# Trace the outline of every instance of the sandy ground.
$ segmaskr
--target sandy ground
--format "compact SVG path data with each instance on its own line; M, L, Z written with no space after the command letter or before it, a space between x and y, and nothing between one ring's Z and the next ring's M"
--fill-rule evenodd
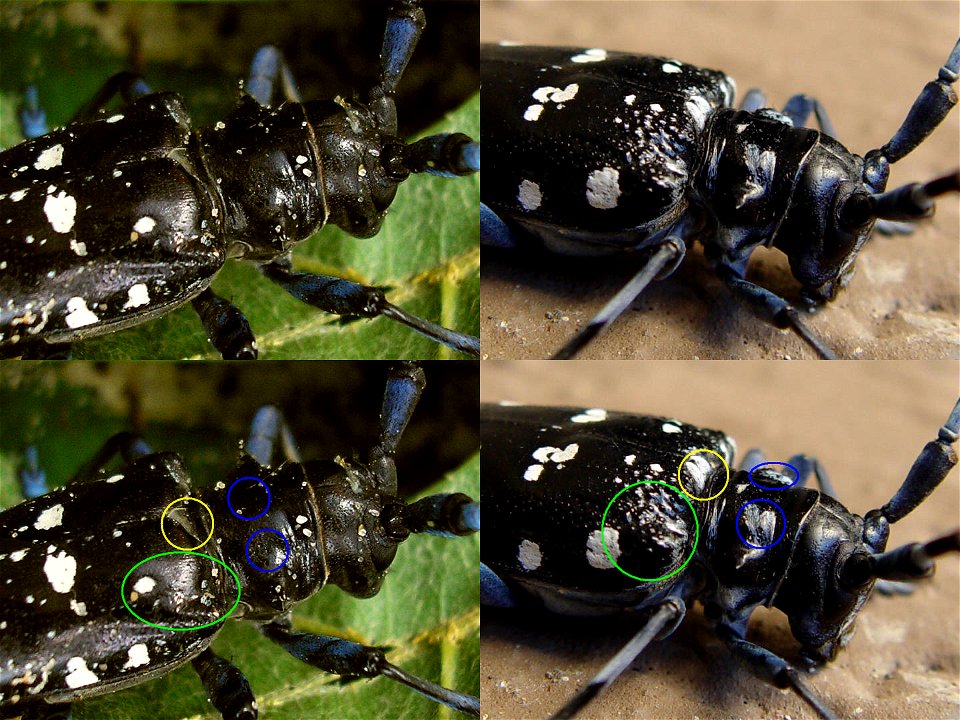
M871 3L735 2L526 2L497 0L481 4L481 39L487 42L508 39L534 44L590 46L668 56L728 72L738 83L738 99L749 87L763 87L771 104L779 108L794 93L807 92L824 102L841 141L859 155L888 141L923 85L935 77L957 37L960 7L956 2ZM937 217L909 239L878 237L861 254L855 279L833 304L808 322L844 358L956 358L960 352L960 274L958 270L959 202L955 196L940 204ZM585 358L813 358L812 352L795 336L770 328L741 307L709 270L698 245L672 277L647 291L608 333L583 352ZM595 314L636 271L637 264L621 259L601 263L521 257L483 250L481 324L484 358L546 358ZM956 111L917 151L894 166L889 187L932 178L957 167L960 112ZM753 255L750 278L795 300L796 287L783 254L764 250Z
M783 459L799 451L817 455L828 470L842 502L859 515L884 503L896 491L919 450L935 435L958 395L957 367L953 362L841 363L779 363L589 362L547 363L493 361L482 365L481 397L485 402L506 399L535 403L596 406L663 415L726 431L738 441L740 458L750 447L762 447L771 459ZM861 614L853 641L832 665L809 681L841 718L957 718L959 710L960 642L958 632L960 563L955 555L942 560L935 577L908 597L873 597ZM698 605L671 639L651 647L625 676L583 713L583 718L812 718L812 712L795 697L764 685L736 662L713 635ZM635 629L630 623L595 625L569 619L535 618L484 610L482 617L482 717L545 719L608 660ZM960 526L960 477L955 470L922 506L893 527L889 547L931 538ZM797 651L784 615L766 610L754 614L749 637L789 657Z

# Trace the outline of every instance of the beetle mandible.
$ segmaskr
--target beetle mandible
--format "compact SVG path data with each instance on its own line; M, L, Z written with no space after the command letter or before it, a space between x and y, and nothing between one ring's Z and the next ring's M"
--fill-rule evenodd
M935 556L960 549L960 533L885 552L890 526L915 509L945 478L958 461L954 448L960 429L959 400L936 437L923 448L896 494L881 507L858 517L840 504L818 460L800 454L785 462L770 463L757 451L749 451L736 472L724 469L734 461L735 444L726 434L663 418L589 409L486 405L481 408L484 489L495 530L481 550L481 599L491 607L534 607L577 617L638 613L643 626L609 663L554 715L571 718L629 667L650 641L673 633L693 600L700 601L720 640L762 680L792 690L822 718L836 717L828 706L803 680L801 668L745 637L748 618L761 605L776 607L787 615L806 670L824 666L850 640L857 616L873 589L897 591L889 581L913 581L931 575ZM819 489L802 487L813 476Z
M916 220L932 211L932 196L957 189L957 173L920 188L914 184L884 195L890 165L911 151L944 119L957 98L953 89L960 63L960 47L954 47L938 76L917 98L904 123L889 142L861 158L837 143L822 104L804 94L792 97L780 113L767 109L759 91L748 92L737 113L733 108L733 85L728 76L667 58L609 53L597 49L484 46L481 57L482 82L488 96L482 108L482 137L486 136L490 175L482 190L482 243L508 248L541 247L559 253L584 256L640 251L644 267L554 357L572 357L628 307L652 279L672 273L694 239L704 243L706 258L730 291L769 323L792 329L822 357L833 357L833 349L806 325L798 308L744 276L752 252L764 245L784 251L805 303L813 308L830 301L851 276L854 261L875 226L894 232L909 228L889 220ZM819 130L799 127L815 115Z
M386 660L383 649L327 635L293 632L290 609L329 583L359 598L376 595L401 542L410 534L469 535L479 530L479 506L461 493L434 494L409 505L397 497L395 451L425 384L422 368L401 364L390 371L384 392L378 439L363 458L302 461L290 430L276 408L267 406L257 413L235 469L214 487L193 493L182 458L171 452L154 452L130 432L113 436L67 486L9 509L1 514L0 563L11 582L0 584L0 717L54 717L73 701L142 683L192 661L213 705L226 718L256 718L257 703L241 670L209 648L229 614L255 623L260 631L300 660L346 679L387 676L437 701L476 715L478 700L406 673ZM24 480L39 479L35 457L28 452ZM124 461L117 469L106 464L118 453Z
M215 348L226 358L254 358L259 349L243 312L209 287L228 257L244 258L297 299L347 319L386 316L461 352L476 355L479 340L408 313L387 301L383 289L327 275L295 271L289 255L294 246L329 223L358 238L376 235L401 182L411 174L468 175L479 170L478 146L462 133L440 134L407 145L398 137L394 93L426 22L417 0L398 0L389 6L382 52L380 79L362 101L343 98L302 102L292 73L278 49L266 46L256 54L240 102L222 122L195 130L178 95L154 92L132 72L114 75L68 126L8 149L0 158L0 201L5 222L0 281L0 353L28 356L65 352L64 344L139 324L189 302L198 313ZM126 101L117 111L104 111L105 104L117 93ZM35 110L28 99L27 120Z

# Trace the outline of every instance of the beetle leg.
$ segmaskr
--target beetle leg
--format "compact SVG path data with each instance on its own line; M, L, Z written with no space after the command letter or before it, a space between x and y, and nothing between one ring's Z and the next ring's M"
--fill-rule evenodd
M771 651L747 640L731 627L721 624L716 627L717 634L737 657L746 662L753 673L761 679L781 689L791 689L815 711L824 720L837 720L837 717L824 703L803 681L799 671L782 658Z
M282 413L276 406L266 405L258 409L251 423L250 432L244 448L262 467L272 467L278 438L281 442L284 460L298 463L302 463L300 452L292 433Z
M804 487L811 474L816 478L818 487L822 493L834 498L839 497L833 487L825 470L817 459L803 454L797 454L790 458L789 463L798 469L799 473L799 478L798 487Z
M233 304L217 295L208 287L192 300L192 306L197 313L207 333L208 338L224 359L243 360L257 359L258 347L248 321L241 310Z
M492 570L488 566L481 562L480 567L480 592L481 604L489 607L506 608L512 608L517 606L517 601L512 592L503 580Z
M153 449L138 435L134 433L124 431L111 436L97 452L90 461L84 464L76 474L67 482L69 484L90 482L99 479L101 472L114 456L119 454L125 462L129 463L139 458L153 453Z
M794 127L804 127L811 113L815 115L819 129L828 136L836 138L836 132L822 104L816 98L803 94L796 94L789 98L781 113L788 117L793 123Z
M31 445L24 449L23 463L19 475L22 490L24 498L31 499L41 496L49 492L45 470L39 465L37 448Z
M191 662L205 689L209 700L225 720L255 720L258 716L258 707L248 681L239 668L207 648Z
M835 353L804 324L799 311L778 295L743 278L733 269L724 265L719 265L716 272L737 297L747 303L757 316L780 329L791 329L823 359L836 359Z
M95 120L97 115L115 95L120 94L126 103L130 103L153 92L149 85L136 73L124 71L111 76L98 91L93 98L81 107L71 120L71 122L85 122Z
M515 235L506 224L496 213L483 203L480 204L480 232L481 244L496 247L508 249L517 249L520 245Z
M23 106L19 115L21 127L24 138L31 139L43 136L49 132L46 115L39 103L37 87L30 84L25 90L24 95Z
M264 45L257 50L252 61L247 81L244 87L245 91L250 95L261 105L267 107L271 106L275 89L274 87L279 77L284 99L296 103L302 103L302 98L293 74L279 49L271 45Z
M739 106L739 110L749 112L754 112L766 107L767 100L764 92L757 88L751 88L745 95Z
M474 337L451 330L408 313L388 302L382 289L363 285L337 277L292 271L289 256L257 266L262 274L298 299L321 310L342 316L347 319L385 316L397 321L435 341L468 355L479 358L479 339Z
M638 273L579 331L550 359L571 359L591 341L609 327L621 314L627 310L649 283L668 274L685 255L686 249L684 242L679 236L671 234L662 241Z
M434 701L479 718L479 699L447 689L407 673L392 665L386 660L383 648L368 646L333 636L293 632L289 614L260 626L261 632L296 658L326 672L341 676L342 681L384 676L400 682Z
M757 465L764 463L766 460L766 456L760 449L753 448L748 451L739 465L739 469L746 472Z
M626 671L648 644L659 637L664 629L668 628L667 635L681 621L685 613L685 603L678 597L670 597L660 605L643 626L623 648L583 687L559 710L549 720L562 720L575 717L584 707L617 679L622 673Z

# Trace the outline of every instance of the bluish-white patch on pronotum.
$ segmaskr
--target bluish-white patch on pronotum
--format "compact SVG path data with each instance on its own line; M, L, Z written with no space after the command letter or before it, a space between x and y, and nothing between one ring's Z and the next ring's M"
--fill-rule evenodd
M61 550L58 555L48 554L45 561L43 569L51 586L56 592L66 594L73 588L77 567L76 559Z
M590 533L586 542L586 559L591 566L598 569L613 569L614 565L604 551L603 545L605 540L606 547L614 561L618 560L621 553L618 543L619 533L616 529L609 527L604 527L602 539L600 530L596 530Z
M68 299L67 306L68 313L65 318L66 325L71 328L77 328L96 323L99 319L98 316L87 308L85 300L78 296Z
M133 668L149 664L150 660L147 646L143 643L136 643L128 649L128 660L121 668Z
M61 525L64 512L64 506L59 503L46 509L39 514L34 524L34 528L38 530L47 530Z
M526 570L530 571L538 569L542 562L542 554L538 545L532 541L526 540L522 540L519 546L517 558L521 566Z
M607 53L606 49L596 48L587 49L580 53L571 57L570 60L575 63L582 63L601 62L607 59Z
M586 182L586 197L588 204L597 209L612 209L616 207L621 193L619 185L619 171L608 166L604 168L592 171L589 175Z
M592 409L587 409L576 415L570 418L571 422L578 423L583 423L600 422L606 420L607 416L607 411L599 408L590 408Z
M125 309L138 307L149 303L149 293L146 284L142 283L138 283L128 288L128 301L121 307Z
M77 688L93 684L99 681L99 677L89 670L84 659L80 657L72 657L67 662L68 673L64 679L67 686L71 688Z
M34 168L38 170L47 170L62 164L64 149L63 145L58 143L46 149L39 154L34 164Z
M518 200L524 209L530 211L535 210L540 207L542 200L542 194L538 184L526 179L522 180L518 188Z
M57 189L52 187L48 188L48 192L43 209L52 228L59 233L68 233L73 228L76 215L77 205L76 199L62 191L56 195L52 194Z
M692 95L685 103L685 107L698 127L701 131L705 126L707 117L713 108L707 100L699 95Z
M544 471L544 466L541 464L532 464L526 468L523 478L527 481L535 481L539 479L540 475Z
M707 479L713 468L709 460L701 454L694 454L685 461L683 468L683 472L693 482L694 488L698 493L705 488Z

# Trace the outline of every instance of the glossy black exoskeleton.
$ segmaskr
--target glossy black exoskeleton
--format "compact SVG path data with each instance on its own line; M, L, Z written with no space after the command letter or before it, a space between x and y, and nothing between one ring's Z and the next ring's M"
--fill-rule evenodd
M804 662L810 670L831 661L851 637L858 614L874 588L888 589L888 581L912 581L932 575L935 556L960 548L960 533L885 552L890 526L915 509L958 463L954 448L960 429L960 400L936 437L922 450L897 493L882 507L858 517L838 502L824 470L815 459L798 454L787 463L767 463L758 451L748 452L737 471L726 469L734 461L735 443L723 433L687 425L671 419L586 409L494 405L481 407L482 467L489 533L481 551L481 600L489 607L542 608L555 613L583 617L637 613L645 623L623 649L554 716L570 718L629 667L651 640L672 634L693 601L701 602L720 639L764 681L793 690L824 719L835 715L802 679L801 670L770 650L745 638L748 619L759 606L776 607L787 616ZM811 475L816 478L818 489L803 487Z
M140 684L192 661L213 705L226 718L255 718L259 709L243 672L209 647L228 617L246 620L298 659L347 680L385 676L465 713L478 714L479 700L411 675L387 661L384 649L329 635L294 631L291 609L330 583L361 599L377 594L401 543L412 533L471 535L479 530L479 506L462 493L435 494L409 504L398 497L395 452L424 387L424 372L416 366L405 365L392 369L385 388L377 438L364 457L304 461L281 414L270 405L258 412L234 470L217 485L196 492L180 455L153 451L129 432L112 437L68 485L0 513L0 576L16 581L0 585L0 717L56 717L72 702ZM26 479L39 475L34 457L27 453ZM123 457L119 468L109 463L116 454Z
M802 312L777 294L746 279L747 263L759 246L774 247L786 254L805 304L812 310L832 300L852 275L855 260L875 227L890 232L908 232L908 223L932 215L935 196L960 189L960 172L921 185L914 183L884 193L891 165L912 151L942 122L956 102L955 85L960 64L959 41L934 80L926 85L891 141L861 157L841 146L819 101L797 94L779 112L765 107L764 94L752 89L734 109L734 83L726 74L665 58L592 49L486 45L481 49L482 137L486 147L488 174L481 193L481 241L486 245L511 249L534 247L565 255L596 256L639 251L644 259L642 268L554 357L571 358L623 313L650 282L673 272L694 240L704 244L706 258L732 293L768 323L793 330L823 358L835 357L833 350L803 323ZM819 129L803 127L812 114Z
M264 47L256 56L240 102L224 120L206 128L194 128L179 95L152 91L130 72L114 76L70 125L9 149L0 156L0 202L4 219L0 269L0 354L30 356L64 352L61 345L136 325L191 302L213 343L224 358L253 358L259 350L243 312L209 286L228 258L243 258L300 301L347 319L387 316L463 353L477 355L479 340L405 312L387 301L384 290L329 275L294 271L290 254L295 245L330 223L359 238L376 235L401 182L414 172L464 176L478 171L478 146L463 134L436 135L408 145L398 135L394 93L424 27L424 15L417 0L398 0L390 5L383 45L380 80L362 101L348 98L302 102L291 72L276 48ZM107 102L119 92L127 103L115 111L103 111Z

